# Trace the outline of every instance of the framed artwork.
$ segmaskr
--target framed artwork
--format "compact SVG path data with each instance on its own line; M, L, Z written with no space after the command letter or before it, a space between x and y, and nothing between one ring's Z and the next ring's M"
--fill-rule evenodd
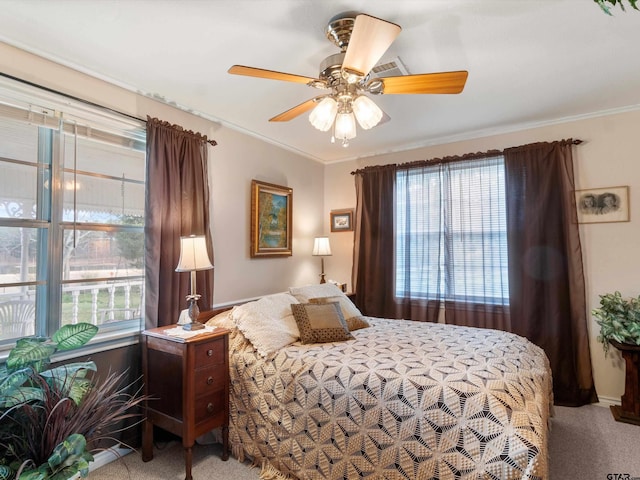
M251 189L251 257L276 257L292 255L292 198L293 192L291 188L254 180L252 180Z
M353 231L353 219L354 209L342 209L340 210L332 210L330 214L331 232Z
M578 223L627 222L630 220L629 207L629 186L617 186L615 187L585 189L575 191L576 202L578 219Z

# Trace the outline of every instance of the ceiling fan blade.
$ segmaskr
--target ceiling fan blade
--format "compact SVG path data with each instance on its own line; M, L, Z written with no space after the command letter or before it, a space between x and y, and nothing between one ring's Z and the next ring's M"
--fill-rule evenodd
M361 76L365 76L375 65L382 56L397 37L401 30L401 26L364 14L358 14L356 18L344 59L342 69L346 72Z
M257 68L240 65L233 65L228 71L228 73L239 75L278 80L298 83L307 84L311 82L319 81L318 79L292 74Z
M321 99L326 96L320 96L306 101L280 114L275 116L268 121L273 122L282 122L291 120L304 113L314 108Z
M383 87L381 93L386 94L456 94L461 93L464 88L468 75L468 71L456 71L452 72L445 72L426 74L421 74L380 78L373 81L382 81Z

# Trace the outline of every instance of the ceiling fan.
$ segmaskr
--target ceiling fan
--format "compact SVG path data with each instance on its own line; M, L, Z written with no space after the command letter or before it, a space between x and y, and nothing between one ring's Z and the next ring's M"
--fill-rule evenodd
M369 129L390 118L365 94L454 94L462 92L468 75L468 71L457 71L373 78L370 72L402 30L399 25L365 14L345 12L331 18L326 29L326 36L342 51L324 59L321 64L319 78L315 78L235 64L227 71L233 74L300 83L319 89L329 89L329 93L317 96L277 115L268 121L275 122L289 121L310 110L309 120L314 127L322 131L327 131L333 127L332 142L339 138L343 146L348 146L348 141L356 136L356 120L363 129Z

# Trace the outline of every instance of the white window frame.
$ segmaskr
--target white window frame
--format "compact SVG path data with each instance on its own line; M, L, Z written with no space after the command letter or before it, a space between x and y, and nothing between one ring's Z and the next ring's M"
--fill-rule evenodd
M63 244L64 231L74 227L74 222L63 221L63 173L71 170L64 167L64 136L61 132L82 136L104 142L120 144L144 152L146 148L146 135L145 122L110 110L0 75L0 116L38 126L38 164L3 158L1 163L7 162L27 165L38 169L38 218L0 218L0 227L21 227L42 229L38 237L38 273L33 281L10 283L2 286L36 286L36 316L35 335L50 336L61 326L62 289L64 285L71 285L80 281L62 280ZM144 327L144 296L141 297L139 318L102 325L100 331L88 347L82 350L82 354L118 347L137 342L139 333ZM144 225L135 226L89 223L76 223L75 227L82 230L144 232ZM0 341L0 359L5 356L14 343L16 339ZM42 184L49 180L51 195L43 195ZM144 274L138 276L144 290ZM81 173L96 176L101 176L88 172ZM49 171L49 175L42 175L44 171ZM82 282L97 280L92 278Z

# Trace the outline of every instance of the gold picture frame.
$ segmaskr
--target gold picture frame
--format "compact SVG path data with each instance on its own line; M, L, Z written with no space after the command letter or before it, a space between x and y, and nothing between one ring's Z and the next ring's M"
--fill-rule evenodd
M617 222L626 222L630 221L629 203L629 186L617 186L613 187L584 189L575 191L575 195L578 223L583 224L594 223Z
M353 231L353 221L354 209L341 209L339 210L333 210L330 212L330 216L331 232L338 232Z
M293 190L290 188L256 180L252 180L251 189L251 225L250 254L252 258L261 257L279 257L292 255L292 210Z

